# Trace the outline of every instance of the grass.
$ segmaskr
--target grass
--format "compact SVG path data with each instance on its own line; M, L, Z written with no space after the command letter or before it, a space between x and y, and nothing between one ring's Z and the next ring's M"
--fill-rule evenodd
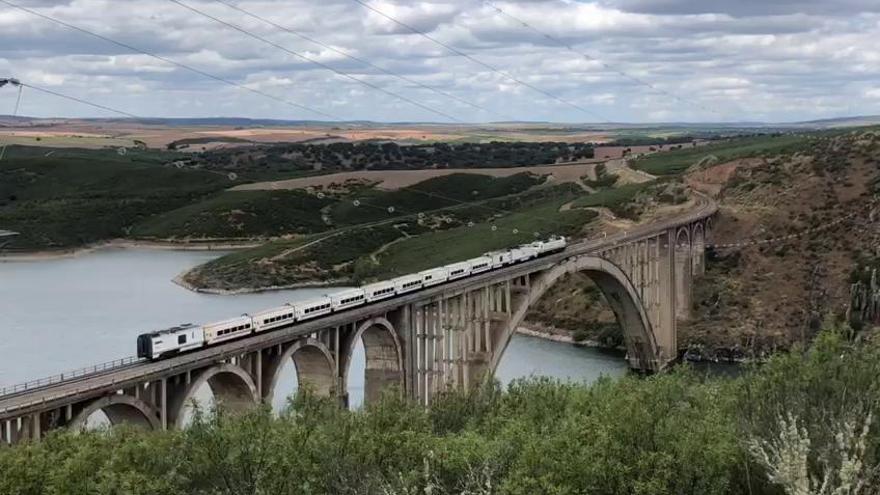
M786 153L798 150L808 142L803 135L766 135L762 136L737 138L719 143L691 148L684 147L680 150L652 154L638 159L633 164L635 168L654 175L675 175L683 172L693 165L707 157L714 156L720 162L760 155Z
M540 183L544 179L528 173L517 174L507 177L494 177L483 175L458 173L429 179L414 185L394 191L369 190L332 208L330 216L338 226L349 226L386 219L394 215L398 216L450 207L466 202L476 201L521 193ZM358 200L358 206L353 202Z
M580 197L572 204L572 208L602 207L615 209L628 203L640 192L647 189L654 182L647 182L645 183L635 183L622 185L618 187L600 190L592 194Z
M493 221L439 231L433 231L401 241L388 248L378 259L378 263L372 266L360 264L358 278L383 279L471 258L488 251L510 247L555 235L573 235L585 224L597 217L596 212L571 210L558 211L571 198L559 198L545 201L497 219Z
M224 191L203 201L160 214L136 226L132 233L138 237L171 238L191 238L195 237L218 238L266 237L287 234L309 234L323 231L332 228L322 218L321 210L336 201L326 198L320 198L302 191Z

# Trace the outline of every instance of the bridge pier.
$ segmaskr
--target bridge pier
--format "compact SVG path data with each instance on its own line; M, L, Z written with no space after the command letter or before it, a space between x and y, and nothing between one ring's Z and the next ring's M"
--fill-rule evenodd
M675 249L675 267L676 313L678 321L686 321L690 319L691 314L692 288L693 282L692 277L692 273L694 266L690 245L681 246L677 245Z

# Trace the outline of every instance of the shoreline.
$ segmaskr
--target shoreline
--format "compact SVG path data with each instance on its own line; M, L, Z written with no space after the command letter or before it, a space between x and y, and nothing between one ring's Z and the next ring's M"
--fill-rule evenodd
M550 329L562 331L554 327L547 327L542 325L538 325L527 322L522 322L516 329L516 333L524 335L543 339L555 342L568 344L579 347L596 348L600 349L619 350L623 350L618 347L609 347L604 345L597 341L591 340L576 341L570 336L552 332Z
M198 287L186 281L185 276L191 270L185 270L173 278L172 282L177 285L194 293L214 295L231 295L254 294L273 291L313 288L319 288L324 287L345 289L348 285L345 280L333 280L325 282L304 282L279 286L271 286L254 288L252 287L245 287L234 289L227 289L205 288Z
M0 252L0 263L4 262L35 261L71 258L102 250L115 249L144 249L190 251L231 251L252 248L262 244L258 242L185 242L114 239L115 240L104 241L80 247L51 250L44 250L20 252Z

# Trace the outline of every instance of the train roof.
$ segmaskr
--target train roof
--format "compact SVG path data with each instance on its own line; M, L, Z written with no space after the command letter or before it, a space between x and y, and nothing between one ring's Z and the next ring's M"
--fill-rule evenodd
M194 324L190 323L186 323L149 333L155 335L173 334L182 331L189 330L195 328L199 328L199 325Z
M226 319L205 324L203 326L209 326L213 327L213 326L229 324L235 323L244 320L250 321L250 316L245 314L245 315L240 316Z
M260 311L256 312L250 316L258 316L263 315L268 313L272 313L280 311L293 311L294 309L293 305L289 303L277 307L264 309Z
M330 297L337 297L346 295L351 294L355 294L363 292L363 287L359 287L357 288L351 288L342 290L329 294L325 294L325 296Z
M372 289L378 287L382 287L393 286L393 281L391 280L382 280L384 281L379 281L368 284L361 287L361 288L365 290Z

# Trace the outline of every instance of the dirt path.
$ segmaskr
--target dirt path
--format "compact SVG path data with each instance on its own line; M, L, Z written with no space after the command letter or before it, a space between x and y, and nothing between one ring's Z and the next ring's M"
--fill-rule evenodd
M608 173L620 176L619 177L618 184L640 183L648 182L656 179L656 176L647 173L630 167L626 159L618 159L616 160L610 160L606 162L606 168Z
M588 160L574 163L540 166L501 168L445 169L410 170L370 170L334 173L326 175L240 185L231 188L238 191L303 189L309 187L326 187L335 184L343 184L349 181L368 182L376 183L379 189L394 190L413 185L431 178L460 173L506 177L525 172L529 172L539 175L552 175L555 183L580 182L580 177L590 174L600 160Z

